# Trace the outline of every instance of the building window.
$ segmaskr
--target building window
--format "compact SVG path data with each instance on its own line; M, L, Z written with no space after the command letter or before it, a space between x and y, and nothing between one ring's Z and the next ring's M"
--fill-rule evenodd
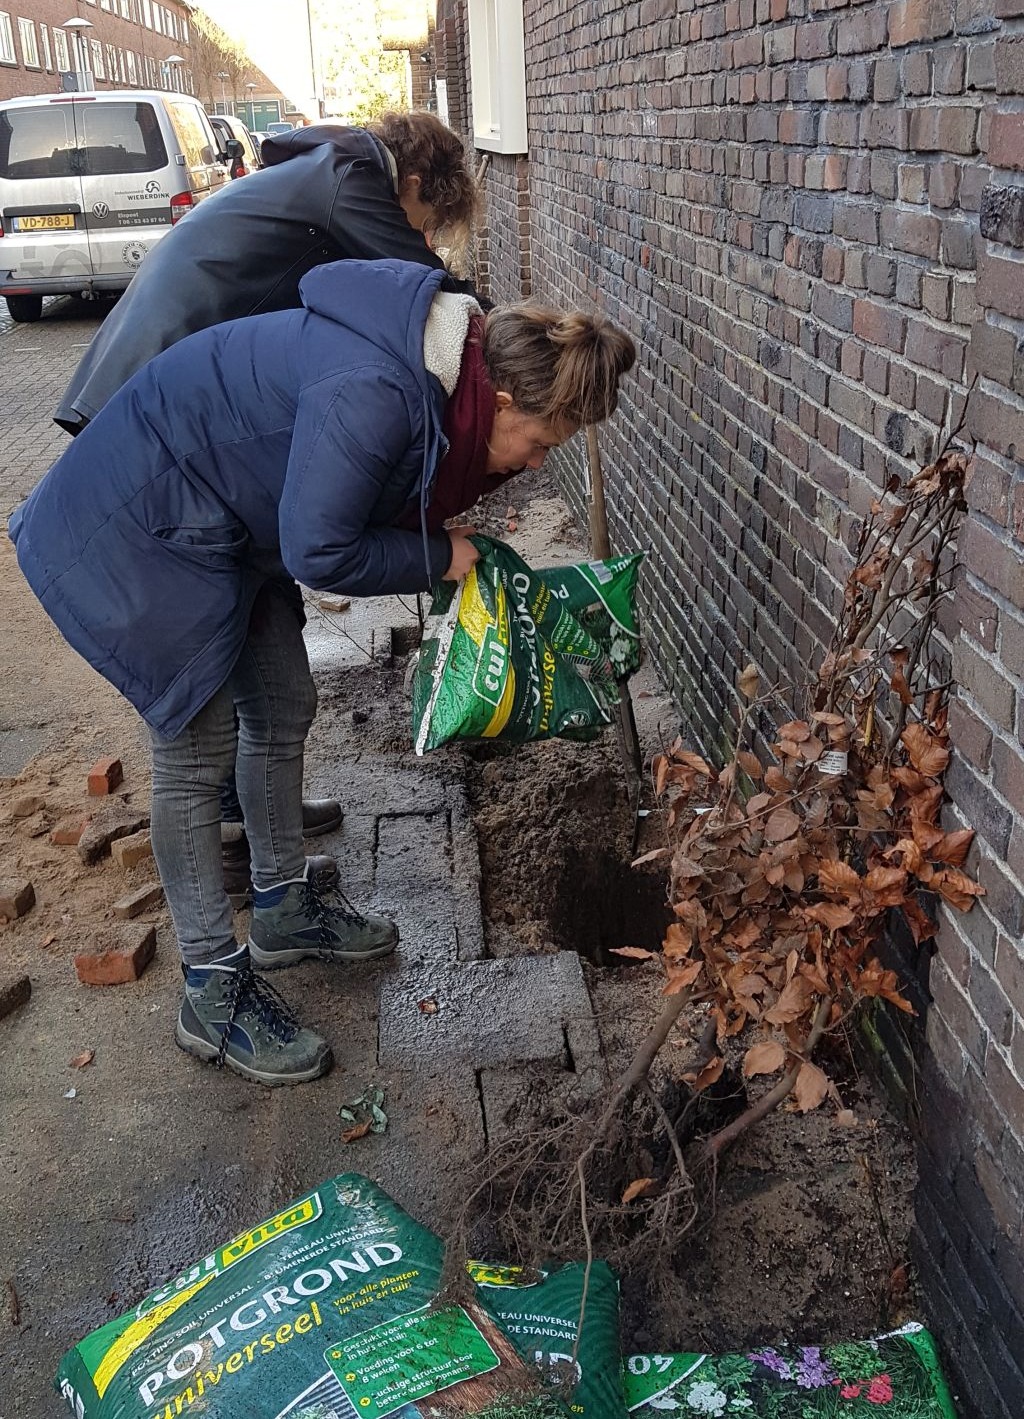
M94 39L91 42L91 47L93 59L93 67L94 77L101 80L106 78L104 66L103 47L100 41Z
M99 0L100 8L106 11L110 11L112 7L112 0Z
M152 17L150 0L141 0L141 4L142 20L146 27L153 29Z
M0 63L13 64L17 63L11 20L9 14L5 12L0 12Z
M468 9L474 141L477 148L504 153L527 153L526 90L523 8L519 0L469 0Z
M19 18L18 23L21 47L24 65L28 68L40 68L39 51L34 21Z
M44 66L47 72L52 72L53 66L50 42L49 26L40 23L40 34Z
M180 20L181 38L184 45L189 47L190 43L190 37L188 24L186 19L182 17Z
M131 86L136 87L138 81L136 61L136 56L134 52L128 50L127 57L128 81Z
M67 34L63 29L56 27L53 30L53 45L57 68L58 72L70 72L72 66L70 60Z

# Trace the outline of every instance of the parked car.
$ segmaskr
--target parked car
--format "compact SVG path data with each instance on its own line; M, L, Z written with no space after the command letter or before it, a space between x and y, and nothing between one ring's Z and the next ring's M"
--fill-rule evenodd
M39 319L44 296L65 293L89 295L123 291L153 245L197 203L231 179L208 117L198 100L190 95L143 90L48 94L0 101L0 291L15 322Z
M265 132L266 136L275 136L293 131L294 126L291 122L277 121L268 123Z
M262 166L258 142L241 120L231 115L209 115L210 122L220 142L220 150L225 155L231 179L246 176Z

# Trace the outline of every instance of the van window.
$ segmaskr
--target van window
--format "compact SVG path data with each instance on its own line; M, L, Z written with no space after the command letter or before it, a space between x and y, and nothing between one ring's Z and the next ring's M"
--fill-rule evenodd
M77 171L74 154L75 144L74 127L71 113L64 106L48 105L37 107L13 108L0 112L0 177L8 179L26 179L69 176Z
M168 159L157 116L150 103L109 102L74 105L54 104L39 107L8 109L0 113L0 177L11 179L31 179L74 175L95 176L153 171L167 166ZM75 122L79 125L76 144Z
M155 110L150 103L109 102L76 105L81 169L82 176L95 176L153 171L167 166L168 158Z
M195 168L205 165L204 149L212 148L211 139L199 117L196 107L192 104L172 101L167 106L180 147L189 168Z

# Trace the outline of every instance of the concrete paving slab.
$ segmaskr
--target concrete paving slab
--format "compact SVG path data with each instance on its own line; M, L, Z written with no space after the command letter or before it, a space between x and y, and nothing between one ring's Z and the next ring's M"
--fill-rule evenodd
M386 983L381 992L378 1058L384 1067L415 1068L427 1061L478 1068L538 1060L559 1060L566 1068L571 1064L564 1022L590 1014L590 1002L579 959L569 952L560 954L466 963L454 967L436 966L427 973ZM424 1000L436 1003L436 1012L420 1008Z

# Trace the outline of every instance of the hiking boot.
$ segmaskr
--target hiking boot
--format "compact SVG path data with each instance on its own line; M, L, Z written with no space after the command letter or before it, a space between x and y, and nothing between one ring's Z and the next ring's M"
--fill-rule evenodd
M341 826L343 819L343 812L339 801L328 799L323 800L302 800L302 831L304 837L309 838L320 836L335 830Z
M249 844L243 831L237 839L225 840L222 836L222 865L225 890L235 911L240 910L250 902L252 895L251 864ZM336 860L326 855L316 855L308 858L311 875L315 876L325 890L337 883L339 874Z
M329 1070L334 1059L328 1043L314 1032L301 1027L277 992L252 971L248 952L244 946L230 955L207 965L185 967L185 991L175 1031L176 1043L186 1052L200 1060L227 1067L247 1079L269 1086L292 1084L314 1080Z
M335 885L325 889L321 880L310 874L308 862L304 876L265 890L254 889L252 922L248 946L253 963L264 970L290 965L310 957L330 961L359 961L375 959L391 953L398 943L398 930L393 922L383 917L359 913Z

